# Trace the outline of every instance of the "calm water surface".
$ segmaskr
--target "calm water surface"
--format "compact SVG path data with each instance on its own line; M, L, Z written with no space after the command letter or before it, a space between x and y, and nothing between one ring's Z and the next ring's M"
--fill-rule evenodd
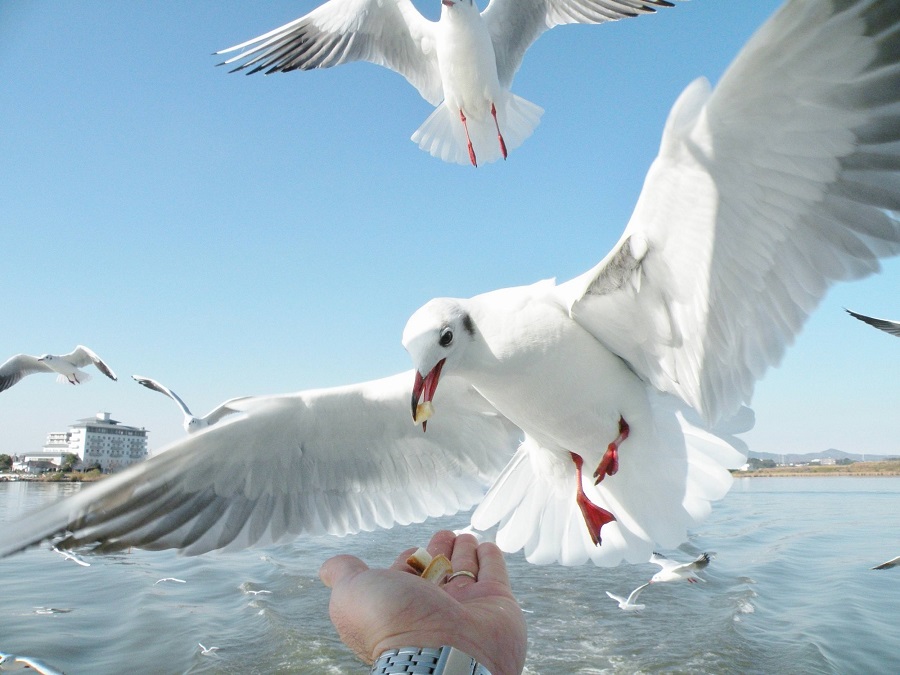
M870 566L900 554L900 478L742 478L681 550L665 552L684 561L701 551L717 552L703 584L668 584L646 589L640 600L648 606L639 614L621 612L604 591L625 595L659 569L649 563L611 568L532 567L518 555L508 557L514 591L525 609L529 632L527 674L662 673L900 673L900 569L871 571ZM135 673L364 673L368 671L339 641L327 616L328 593L317 578L318 567L327 557L344 551L358 555L374 566L387 566L402 548L424 544L437 527L457 528L466 523L464 516L345 538L311 538L264 549L187 558L168 551L85 556L91 567L82 567L43 547L0 561L0 650L37 657L71 675ZM79 485L0 483L0 525L46 502L79 489ZM197 643L220 648L213 655L202 656ZM166 576L186 581L155 583Z

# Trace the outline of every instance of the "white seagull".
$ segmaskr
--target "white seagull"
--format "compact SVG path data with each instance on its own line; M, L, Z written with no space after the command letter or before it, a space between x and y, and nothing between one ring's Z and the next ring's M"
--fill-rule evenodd
M695 574L709 565L711 558L710 554L704 552L694 560L687 563L678 563L654 551L649 562L659 566L661 570L653 575L648 583L653 584L684 580L693 583L705 581Z
M850 310L845 310L852 316L859 320L864 322L883 331L892 335L900 337L900 322L885 319L875 318L860 314Z
M441 0L441 14L438 23L425 19L409 0L330 0L306 15L268 33L216 53L240 52L220 65L243 62L233 70L249 69L249 73L327 68L354 61L368 61L401 73L436 109L411 138L420 148L445 161L473 165L495 161L520 145L538 125L543 109L509 92L526 50L543 32L558 25L575 23L596 24L655 11L655 7L671 7L667 0L492 0L482 13L472 0Z
M67 551L61 550L55 547L52 547L52 550L62 556L65 560L70 560L81 566L87 567L91 565L77 556Z
M496 526L496 543L507 552L522 550L532 563L645 563L654 549L677 547L731 486L730 468L745 462L740 441L731 436L753 420L746 408L756 381L778 361L831 284L879 271L879 258L900 253L900 142L900 0L789 0L746 44L714 90L702 78L687 87L672 111L631 220L617 245L596 267L564 284L547 281L463 299L434 300L412 316L402 336L416 370L363 384L240 400L239 413L171 445L165 452L0 529L0 557L65 532L57 546L177 548L188 554L267 543L306 533L347 534L456 512L477 505L470 522L479 531ZM433 413L425 431L409 421L411 403L417 421Z
M889 569L894 567L900 565L900 556L899 556L878 565L872 568L874 570L878 570Z
M24 377L35 373L46 372L58 372L57 382L68 383L75 385L83 383L91 379L91 375L79 369L93 364L101 372L112 380L118 380L115 374L97 354L87 347L79 345L70 353L63 355L57 355L45 354L39 357L23 354L19 354L10 358L0 366L0 392L10 388Z
M24 656L0 652L0 672L7 672L23 670L36 673L40 675L64 675L62 672L46 664L42 661L28 656Z
M239 397L231 399L219 405L203 417L196 417L181 398L173 391L156 380L138 375L133 375L132 378L137 382L147 388L161 393L169 397L178 405L184 417L183 425L186 432L192 433L216 423L226 416L238 412L236 408L232 407L233 403L243 400L248 397Z
M626 611L639 611L645 608L645 604L637 604L635 602L640 594L649 584L649 582L647 582L638 587L631 592L627 598L606 591L607 596L618 603L619 608Z

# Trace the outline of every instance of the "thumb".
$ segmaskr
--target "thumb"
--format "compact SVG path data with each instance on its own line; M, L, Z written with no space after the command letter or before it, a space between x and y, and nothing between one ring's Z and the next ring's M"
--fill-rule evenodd
M319 572L319 576L322 582L329 588L333 588L338 584L355 576L360 573L369 569L367 565L360 559L350 555L338 555L325 561L320 568Z

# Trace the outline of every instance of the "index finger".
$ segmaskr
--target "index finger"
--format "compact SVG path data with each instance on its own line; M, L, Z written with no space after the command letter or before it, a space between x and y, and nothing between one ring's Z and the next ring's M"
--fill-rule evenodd
M508 587L510 586L509 578L503 554L497 545L491 542L486 542L479 545L476 550L479 568L478 575L478 581L489 581L498 582Z

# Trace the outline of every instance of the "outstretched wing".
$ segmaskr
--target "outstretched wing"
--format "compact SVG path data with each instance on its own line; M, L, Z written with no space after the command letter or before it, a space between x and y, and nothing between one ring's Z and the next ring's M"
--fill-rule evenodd
M857 319L892 335L900 337L900 322L871 317L854 312L850 310L846 310L849 314Z
M654 12L656 7L672 7L672 3L665 0L492 0L482 14L488 27L494 48L500 85L509 88L527 50L543 32L558 25L575 23L596 24Z
M179 407L184 415L191 417L193 416L189 408L183 400L173 391L159 382L153 379L133 374L132 378L141 385L151 390L156 391L165 395L172 399Z
M669 115L658 155L650 169L633 215L618 245L596 268L559 287L575 318L658 389L678 395L712 423L729 415L750 398L756 381L779 360L831 283L877 272L880 258L900 253L900 29L900 7L897 2L790 0L760 29L739 54L713 92L703 79L688 86Z
M0 392L10 388L26 376L38 372L52 372L54 371L36 357L25 354L19 354L10 358L0 366Z
M657 565L663 570L670 570L681 565L678 563L657 552L653 552L649 560L650 563Z
M251 397L235 397L222 403L208 413L203 419L210 425L217 423L218 421L227 416L241 411L239 403Z
M408 0L330 0L306 15L270 32L216 53L223 54L240 51L220 65L240 64L232 71L248 69L248 74L264 71L268 74L279 71L304 70L331 67L354 61L367 61L393 70L404 76L428 102L436 106L444 98L434 45L434 23L424 18Z
M628 604L634 604L641 592L650 585L649 582L647 582L634 589L630 594L627 600Z
M74 365L78 368L82 368L92 364L105 375L113 380L117 380L117 377L110 367L91 349L82 345L78 345L71 353L60 356Z
M0 558L60 534L58 549L96 543L101 551L136 546L151 549L177 548L188 554L274 542L305 533L345 534L419 521L472 507L514 452L520 433L467 384L451 376L442 381L440 419L432 420L426 434L410 420L409 399L414 374L410 372L363 384L277 396L252 397L233 404L242 412L174 444L158 455L0 529Z

